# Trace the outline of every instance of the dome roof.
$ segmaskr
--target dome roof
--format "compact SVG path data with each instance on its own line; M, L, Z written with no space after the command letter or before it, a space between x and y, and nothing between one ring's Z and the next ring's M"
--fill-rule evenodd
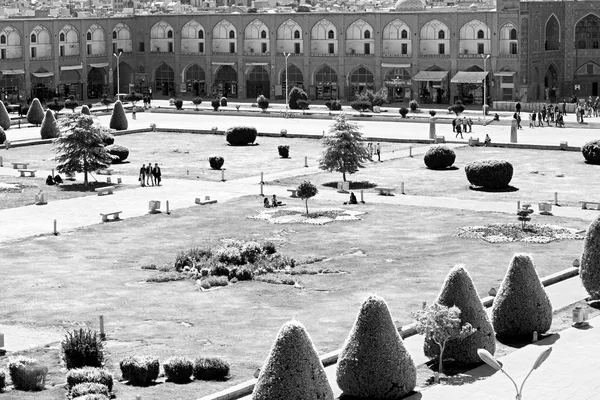
M397 11L402 10L424 10L425 8L425 2L422 0L398 0L396 3L395 8Z

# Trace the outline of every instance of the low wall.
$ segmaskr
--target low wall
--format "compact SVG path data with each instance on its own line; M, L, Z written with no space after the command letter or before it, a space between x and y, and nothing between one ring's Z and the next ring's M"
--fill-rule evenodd
M559 109L562 111L563 103L549 103L537 102L535 103L521 103L521 112L541 111L543 106L548 104L559 105ZM518 102L500 101L494 101L493 106L493 110L498 111L516 111L515 107ZM566 113L574 113L577 105L572 103L566 103Z

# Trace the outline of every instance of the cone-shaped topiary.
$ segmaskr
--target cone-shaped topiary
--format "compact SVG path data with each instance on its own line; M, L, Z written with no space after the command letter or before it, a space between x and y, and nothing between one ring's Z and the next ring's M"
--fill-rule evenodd
M27 113L27 121L31 124L38 126L41 124L44 118L44 111L39 100L36 98L34 98L31 104Z
M4 130L1 126L0 128L0 144L4 144L7 138Z
M333 393L328 381L324 368L316 349L303 325L296 321L289 321L281 328L260 373L252 395L252 400L295 399L316 400L333 400Z
M8 112L3 102L0 101L0 128L7 130L10 128L11 124L10 117Z
M458 365L467 365L481 362L476 349L482 348L494 355L496 344L493 327L484 309L472 280L464 266L459 265L452 268L446 278L436 302L447 307L457 306L461 311L461 324L470 323L477 331L463 339L452 339L448 341L443 355L447 358L452 358ZM425 335L424 352L427 357L431 359L438 357L440 349L430 336Z
M51 110L46 110L45 114L40 131L41 137L43 139L49 139L58 138L60 131L53 113Z
M552 323L552 306L543 286L540 281L532 260L528 254L514 254L506 274L494 299L492 310L492 324L498 338L507 339L531 339L534 331L541 334L549 330Z
M583 286L593 299L600 299L600 215L589 225L585 238L580 263L579 275L582 281Z
M412 358L405 348L402 340L394 324L386 303L382 298L375 296L370 296L362 305L355 323L343 347L338 359L337 372L337 383L344 394L363 398L394 399L401 397L412 391L416 384L416 368Z
M89 107L87 105L83 105L81 111L82 114L91 115L91 113Z
M120 100L118 100L114 106L109 125L110 129L114 129L118 131L122 130L126 130L128 127L128 123L126 115Z

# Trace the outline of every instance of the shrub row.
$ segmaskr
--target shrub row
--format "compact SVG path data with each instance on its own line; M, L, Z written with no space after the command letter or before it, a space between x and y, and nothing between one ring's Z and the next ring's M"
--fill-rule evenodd
M48 369L48 368L39 364L36 359L23 356L13 357L8 359L8 371L13 385L16 390L31 391L43 390Z

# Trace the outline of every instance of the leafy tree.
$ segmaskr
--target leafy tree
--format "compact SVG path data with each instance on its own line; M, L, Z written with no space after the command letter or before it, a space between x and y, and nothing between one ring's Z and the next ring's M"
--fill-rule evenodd
M450 112L454 112L457 116L461 113L464 112L465 108L463 104L458 104L458 103L448 107L448 111Z
M310 182L304 181L299 185L297 189L297 193L298 197L299 197L305 201L307 216L309 212L308 207L308 200L318 194L318 190L316 186Z
M60 132L53 112L51 110L47 110L41 127L40 133L42 139L50 139L57 138Z
M440 348L438 372L435 375L435 383L439 382L439 373L443 371L443 355L447 341L451 339L462 339L472 334L475 330L469 322L461 326L460 310L457 306L449 307L436 303L423 310L411 313L416 320L416 329L419 334L426 335L428 334Z
M4 130L1 126L0 128L0 144L5 144L7 138Z
M356 99L358 101L362 101L368 103L368 109L372 110L374 106L380 106L384 105L387 98L387 88L383 88L377 92L373 92L372 90L366 90L359 94Z
M55 97L52 102L47 104L47 108L57 113L65 107L65 105L64 103L59 101L59 99Z
M266 112L266 110L269 106L269 102L268 99L266 99L264 95L260 95L257 99L257 102L259 109L260 107L263 112Z
M325 148L319 162L319 167L324 170L341 172L343 175L343 180L346 181L346 173L353 174L363 167L362 163L369 159L369 154L362 142L363 138L358 125L348 121L348 117L342 113L331 126L327 134L322 140L322 144Z
M289 105L290 109L300 109L300 107L297 102L299 101L297 100L303 100L308 101L308 95L301 88L297 87L293 87L289 93Z
M70 100L65 101L64 106L65 108L70 109L73 113L75 109L75 108L79 106L79 104L77 100L75 100L74 96L70 96L72 97L68 99Z
M11 124L10 117L8 112L3 102L0 101L0 128L7 130L10 128Z
M200 97L196 97L194 98L193 98L192 102L195 106L196 111L198 111L198 104L199 106L202 102L202 98Z
M27 113L27 121L31 124L38 126L42 123L44 116L44 111L39 100L36 98L34 98L31 104Z
M60 120L59 124L62 134L54 140L54 151L58 154L54 159L58 162L57 171L63 173L84 172L84 185L88 186L88 172L106 168L111 162L111 156L104 144L104 139L109 133L108 129L97 124L92 117L82 114L70 114Z
M124 100L127 101L131 102L135 108L137 102L142 100L143 99L143 95L134 91L124 96Z
M106 106L106 111L108 111L108 106L113 103L113 101L109 99L107 95L105 93L102 98L101 103Z

